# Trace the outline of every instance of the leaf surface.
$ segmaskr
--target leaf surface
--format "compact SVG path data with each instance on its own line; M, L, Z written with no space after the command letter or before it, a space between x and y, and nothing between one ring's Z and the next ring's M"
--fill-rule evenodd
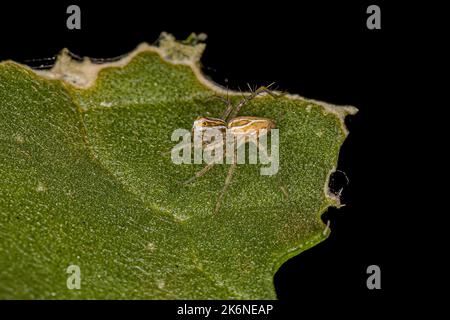
M357 112L354 107L337 107L291 95L276 99L266 95L254 99L244 106L239 115L266 117L275 120L280 134L280 169L275 176L260 176L260 165L243 164L238 166L218 213L213 212L230 165L218 165L191 185L182 184L205 165L176 165L171 161L170 150L176 143L171 140L171 133L178 128L190 129L197 116L220 117L225 108L223 102L210 97L225 94L224 90L205 79L199 70L198 63L204 46L181 44L167 34L158 47L143 45L119 61L96 65L87 60L82 62L74 61L64 51L52 71L38 73L14 62L2 62L0 69L0 298L92 298L97 299L136 298L169 299L276 299L273 281L274 273L284 261L325 239L329 232L319 216L330 206L339 206L338 198L328 195L328 177L336 166L340 147L347 134L343 121L345 115ZM68 265L79 265L81 272L81 289L69 290L66 286ZM231 100L235 103L242 97L230 91Z

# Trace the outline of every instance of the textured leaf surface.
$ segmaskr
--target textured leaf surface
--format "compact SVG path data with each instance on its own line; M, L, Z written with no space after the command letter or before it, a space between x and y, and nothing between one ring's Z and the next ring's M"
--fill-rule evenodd
M239 114L274 118L280 131L280 170L276 176L261 176L258 165L239 165L218 214L213 213L218 194L222 188L229 165L218 165L191 186L183 183L204 165L174 165L168 152L176 144L169 139L175 128L190 129L196 116L221 116L224 104L210 96L225 93L203 78L196 66L204 45L187 46L175 42L167 35L159 48L144 45L120 61L102 65L70 61L68 54L63 54L52 71L38 74L26 67L12 62L0 63L0 298L153 298L157 299L202 298L276 299L272 276L285 260L325 239L328 234L320 216L330 205L339 205L338 199L327 195L328 177L337 164L339 149L346 136L343 117L357 110L351 107L335 107L293 96L276 99L266 96L253 99ZM81 290L68 290L66 268L73 263L81 268ZM234 102L241 97L231 95Z

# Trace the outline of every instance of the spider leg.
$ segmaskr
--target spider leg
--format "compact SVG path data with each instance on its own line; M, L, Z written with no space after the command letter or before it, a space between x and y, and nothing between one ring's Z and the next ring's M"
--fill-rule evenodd
M224 185L218 198L216 204L215 208L214 213L217 213L219 211L222 200L227 190L227 189L231 183L234 171L235 171L237 165L235 161L230 167L227 174Z
M247 83L250 89L250 94L244 97L234 106L231 102L228 96L228 90L227 93L227 97L225 98L221 96L217 95L212 96L211 98L219 99L227 105L227 108L223 114L221 118L222 120L227 121L228 117L234 118L238 114L240 110L245 104L253 99L259 95L263 93L267 93L274 98L278 98L286 94L277 94L270 90L270 87L275 83L272 83L267 86L262 86L256 89L251 88L251 86Z
M285 95L285 93L277 94L271 90L270 91L270 87L275 83L271 83L270 85L266 86L262 86L257 89L254 91L254 95L255 97L258 95L262 93L266 93L273 97L273 98L277 98L281 97Z
M227 108L223 114L221 118L222 120L226 121L228 117L232 111L234 107L232 103L229 101L228 100L227 107Z
M181 146L177 148L175 148L175 147L171 149L165 151L161 151L160 154L162 157L166 157L168 155L172 155L170 154L174 151L178 151L183 149L183 147Z
M189 184L193 182L197 179L201 177L205 174L213 167L215 163L213 163L206 165L204 168L199 171L192 177L183 183L185 184Z
M163 151L160 152L160 155L164 157L170 154L171 154L172 150L171 148L171 150Z
M273 92L273 91L266 89L261 89L259 92L259 94L264 92L265 93L269 94L271 96L276 99L282 97L286 95L288 93L282 92L283 93L278 93L278 94Z
M228 96L227 98L221 97L223 96L217 95L215 94L208 98L208 100L216 99L221 101L227 105L231 104L230 103L229 98L228 100Z
M268 94L274 98L279 98L285 95L284 93L280 94L275 93L269 89L274 83L269 84L271 85L266 86L262 86L255 90L252 90L250 86L251 93L247 96L242 99L236 106L232 117L233 118L237 115L242 107L243 106L250 101L259 95L263 93L267 93Z
M227 93L227 97L225 98L221 96L217 95L214 95L209 98L210 99L217 99L223 102L227 107L225 111L221 117L221 119L226 121L226 120L232 111L234 107L230 100L228 94L228 90Z
M235 108L234 113L233 111L233 116L230 118L234 118L239 112L243 105L244 105L252 99L253 99L253 94L252 94L248 96L243 98L243 99L239 101Z
M278 181L279 187L284 197L284 199L286 202L289 198L289 195L284 185L279 182Z

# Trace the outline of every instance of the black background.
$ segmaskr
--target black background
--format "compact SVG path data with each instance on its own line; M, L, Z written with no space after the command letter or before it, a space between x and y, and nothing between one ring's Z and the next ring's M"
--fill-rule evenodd
M399 160L397 156L405 146L398 137L400 126L393 124L393 118L405 108L398 100L404 75L408 75L408 62L404 46L414 31L401 21L408 14L402 4L395 8L382 1L336 2L313 1L296 3L278 1L266 2L237 2L199 1L159 4L154 1L96 2L80 1L67 2L61 1L30 3L16 1L0 8L0 60L10 59L37 67L51 63L54 56L65 46L77 55L98 58L111 58L130 52L142 41L153 43L162 31L170 32L180 39L184 39L192 32L205 32L208 36L206 50L202 59L204 73L218 83L231 89L246 88L248 83L252 85L266 85L275 81L280 90L335 104L346 104L355 106L361 111L346 120L350 133L342 148L338 168L346 173L350 182L346 185L342 175L335 175L335 188L344 187L342 199L346 206L338 210L332 208L324 216L324 220L331 220L332 233L326 241L285 263L276 274L275 283L277 294L284 307L297 310L320 307L333 310L339 306L350 311L355 305L365 306L372 311L382 309L408 290L405 269L409 268L405 260L407 245L401 235L404 212L398 202L398 194L406 187L400 183L402 173L398 170ZM382 30L368 30L366 26L366 7L371 4L378 4L381 8ZM81 8L81 30L67 30L66 25L66 9L69 4L78 4ZM366 286L366 268L373 263L381 267L381 290L368 290Z

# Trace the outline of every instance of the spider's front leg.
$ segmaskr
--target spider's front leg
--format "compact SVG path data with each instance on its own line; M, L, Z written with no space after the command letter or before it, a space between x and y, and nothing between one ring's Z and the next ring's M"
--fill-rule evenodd
M209 171L215 164L216 163L213 163L206 165L204 168L199 171L192 177L184 182L184 184L188 184L192 183L197 179L201 177Z
M219 119L205 118L201 118L195 122L193 131L194 133L194 142L193 144L194 152L201 152L202 158L206 157L204 152L208 152L211 158L209 161L205 160L207 164L203 169L199 171L191 178L184 182L186 184L190 184L208 172L216 163L220 163L223 158L224 150L225 149L223 137L223 133L225 130L225 122ZM223 151L218 154L217 151ZM210 155L214 152L214 156Z
M214 95L209 99L217 99L223 102L227 107L220 119L224 120L225 122L233 110L234 108L234 106L230 100L227 92L227 97L225 98L219 95Z
M236 106L232 112L231 118L232 118L236 117L242 107L247 103L258 96L259 95L263 93L267 93L268 94L274 98L279 98L285 95L284 93L278 94L270 90L270 87L275 83L271 83L271 84L266 87L267 86L262 86L257 89L253 91L252 87L251 89L250 87L251 93L252 94L250 94L241 100Z

